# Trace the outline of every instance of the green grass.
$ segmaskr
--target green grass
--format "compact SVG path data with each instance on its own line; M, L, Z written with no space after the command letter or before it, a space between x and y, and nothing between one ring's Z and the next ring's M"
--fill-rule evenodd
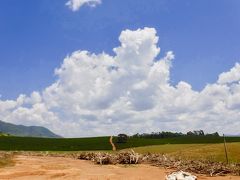
M0 137L3 136L12 136L9 134L0 132Z
M141 147L133 148L136 152L144 154L149 153L159 153L171 155L176 157L180 157L186 159L192 159L190 160L199 159L217 161L222 161L222 162L226 161L224 148L224 144L222 143L220 144L173 144L157 145ZM227 150L230 163L231 162L240 162L240 152L239 154L240 148L240 144L239 142L237 143L227 143Z
M82 138L40 138L26 137L2 136L0 139L0 150L15 151L15 150L20 151L20 150L27 151L80 151L111 150L112 148L109 142L109 137L104 137ZM154 145L173 144L209 144L222 143L223 141L222 137L178 137L176 138L153 139L135 138L129 138L127 143L123 143L119 144L115 143L118 150L123 149L135 147ZM227 142L240 142L240 137L226 137ZM113 141L116 142L116 136Z

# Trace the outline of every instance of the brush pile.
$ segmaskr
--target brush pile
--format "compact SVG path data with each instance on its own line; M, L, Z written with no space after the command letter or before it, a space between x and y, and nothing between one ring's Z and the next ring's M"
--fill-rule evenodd
M138 164L142 160L142 156L137 153L136 153L132 150L133 151L126 152L122 152L114 154L104 153L102 152L101 154L100 152L96 153L91 153L93 152L87 153L89 152L81 153L78 157L78 159L85 160L90 160L98 164L134 164Z
M171 160L171 158L164 161L160 161L153 163L153 165L161 167L163 167L171 169L175 169L179 171L181 170L190 172L195 173L202 174L206 174L212 176L224 175L231 174L236 175L240 175L240 164L232 164L228 165L224 163L220 162L216 162L200 160L184 160L172 158Z
M149 164L159 167L163 167L169 169L174 169L178 171L185 171L193 173L202 174L206 174L212 176L232 174L233 175L240 175L240 164L232 164L228 165L224 163L220 162L216 162L201 160L191 160L181 159L169 156L158 154L150 154L141 155L131 150L131 151L115 153L113 154L101 152L95 153L91 152L91 153L86 152L84 153L80 153L77 158L78 159L86 160L90 160L98 164L136 164L140 163Z

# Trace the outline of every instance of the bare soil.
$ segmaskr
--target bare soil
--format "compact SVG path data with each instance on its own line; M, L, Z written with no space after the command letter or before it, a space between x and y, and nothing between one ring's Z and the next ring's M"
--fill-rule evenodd
M97 165L89 161L73 159L74 158L58 157L53 157L31 156L18 155L14 157L15 165L10 167L5 167L0 169L0 179L28 180L30 179L34 180L55 179L73 179L80 180L78 179L89 180L149 180L164 180L167 174L173 171L173 170L166 169L143 164L137 165ZM240 180L240 176L209 177L197 175L199 180Z

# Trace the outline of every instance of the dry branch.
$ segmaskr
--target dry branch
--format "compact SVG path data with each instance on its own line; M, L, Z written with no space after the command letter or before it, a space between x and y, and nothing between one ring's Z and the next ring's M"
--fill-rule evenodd
M140 155L132 150L130 151L124 152L120 152L115 154L103 153L83 153L79 155L78 159L91 160L98 164L132 164L145 163L160 167L168 168L171 169L175 169L178 171L185 171L193 173L202 174L206 174L211 176L231 174L234 175L240 175L240 164L231 164L229 165L225 163L220 162L216 162L201 160L185 160L169 156L158 154L152 154Z

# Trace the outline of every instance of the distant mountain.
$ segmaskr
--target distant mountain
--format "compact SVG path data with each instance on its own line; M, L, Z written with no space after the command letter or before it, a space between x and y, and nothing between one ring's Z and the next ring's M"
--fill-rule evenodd
M36 137L40 137L57 138L61 138L61 136L55 134L48 129L44 127L38 126L31 126L17 125L5 122L0 120L0 133L3 134L9 134L15 136L23 136Z
M236 135L232 134L225 134L226 137L240 137L240 134L234 134Z

